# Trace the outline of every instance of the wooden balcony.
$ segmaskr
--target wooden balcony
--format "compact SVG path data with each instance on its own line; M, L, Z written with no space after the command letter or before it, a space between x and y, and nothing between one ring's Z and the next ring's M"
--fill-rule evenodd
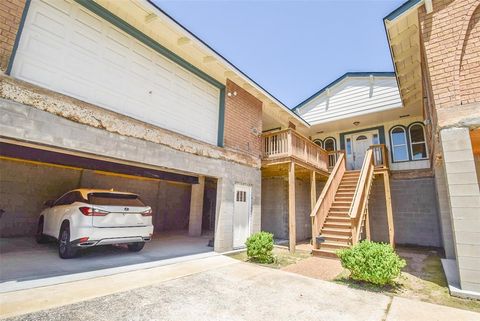
M283 130L272 132L262 134L262 165L267 166L277 164L287 163L293 160L295 163L305 168L321 172L328 173L329 163L329 154L323 149L304 136L292 129Z

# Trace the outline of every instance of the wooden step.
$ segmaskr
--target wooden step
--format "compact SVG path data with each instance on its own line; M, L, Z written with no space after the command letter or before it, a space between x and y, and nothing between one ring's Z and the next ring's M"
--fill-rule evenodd
M350 237L352 233L352 232L351 228L331 228L323 227L321 232L321 236L325 235L334 236L346 236Z
M337 210L342 211L347 210L347 212L350 208L351 207L350 204L344 205L335 205L335 204L334 202L330 208L330 210Z
M350 222L351 220L351 218L347 215L343 215L331 214L333 215L328 215L326 220L329 221L327 220L342 222Z
M324 250L318 249L313 249L312 251L312 255L314 256L321 257L334 258L338 259L338 257L335 252L334 250L330 250L322 249Z
M332 207L350 207L352 202L350 201L352 200L348 201L338 201L336 200L332 203Z
M349 244L351 243L352 235L341 235L333 234L321 233L320 237L324 239L327 242L335 242Z
M346 229L351 228L351 222L349 221L344 222L340 221L332 221L327 218L327 219L324 224L323 227L328 229L331 228L335 228Z
M350 245L349 244L334 242L323 242L318 245L319 247L319 249L325 249L332 250L345 249L350 247Z

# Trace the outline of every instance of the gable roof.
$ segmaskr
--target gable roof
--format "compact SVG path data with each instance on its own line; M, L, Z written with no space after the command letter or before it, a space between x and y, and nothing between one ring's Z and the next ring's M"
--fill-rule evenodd
M320 95L328 89L334 86L340 82L344 79L348 77L363 77L376 76L391 77L395 77L395 73L393 72L347 72L340 77L330 83L309 97L293 108L292 107L292 111L294 111L299 108L305 105L309 102L315 98Z

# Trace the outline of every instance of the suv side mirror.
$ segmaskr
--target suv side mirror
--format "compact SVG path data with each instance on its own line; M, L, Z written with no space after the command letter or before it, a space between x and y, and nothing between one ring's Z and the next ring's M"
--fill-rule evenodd
M54 200L48 200L43 204L47 207L53 207L54 203Z

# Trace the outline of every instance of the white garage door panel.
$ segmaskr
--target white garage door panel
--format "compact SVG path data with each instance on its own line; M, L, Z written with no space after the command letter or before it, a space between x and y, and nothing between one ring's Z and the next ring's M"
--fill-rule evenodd
M219 108L219 89L167 59L127 34L70 0L38 0L31 3L12 69L12 75L17 77L109 109L116 112L213 144L217 143Z

